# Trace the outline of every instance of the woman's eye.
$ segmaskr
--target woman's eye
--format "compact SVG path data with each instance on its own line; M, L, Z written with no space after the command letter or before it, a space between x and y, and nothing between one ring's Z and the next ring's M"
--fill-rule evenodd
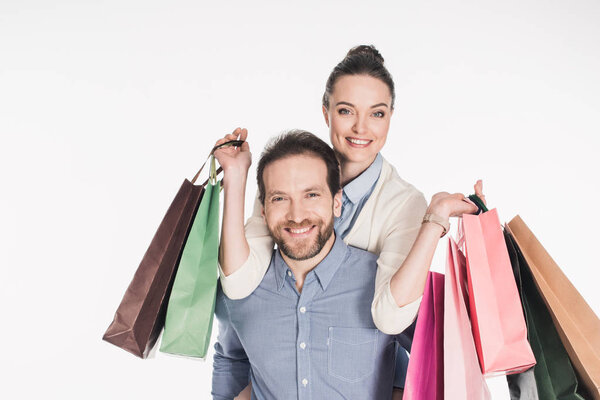
M376 117L377 118L383 118L385 114L381 111L377 111L372 114L372 115Z
M345 108L342 108L338 110L338 113L342 115L346 115L350 114L350 110Z

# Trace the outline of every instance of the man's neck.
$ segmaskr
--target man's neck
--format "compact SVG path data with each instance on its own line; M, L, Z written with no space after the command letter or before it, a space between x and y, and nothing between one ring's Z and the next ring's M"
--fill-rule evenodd
M283 259L293 272L296 280L296 287L299 293L301 292L306 275L320 263L329 253L335 241L335 234L332 234L318 254L310 259L300 260L295 260L288 257L284 254L280 252Z

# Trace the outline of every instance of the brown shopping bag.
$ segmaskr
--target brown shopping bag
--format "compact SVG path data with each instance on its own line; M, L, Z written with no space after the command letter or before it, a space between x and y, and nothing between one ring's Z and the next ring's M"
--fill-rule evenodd
M593 311L550 256L520 217L516 216L508 224L509 229L529 266L533 276L535 283L549 310L562 342L580 378L579 382L587 392L589 399L600 400L600 321Z
M145 358L153 347L164 325L167 304L178 262L186 237L204 190L203 186L197 186L186 179L183 183L166 213L139 266L116 312L113 320L103 337L104 340L124 349L141 358Z
M193 185L204 167L206 161L191 181L185 180L179 190L163 219L128 288L116 312L113 320L103 337L104 340L124 349L141 358L146 358L156 342L161 331L164 326L167 306L180 258L193 221L209 180L200 185ZM243 142L235 139L213 148L207 161L217 148L228 146L240 146ZM220 167L214 175L222 171Z

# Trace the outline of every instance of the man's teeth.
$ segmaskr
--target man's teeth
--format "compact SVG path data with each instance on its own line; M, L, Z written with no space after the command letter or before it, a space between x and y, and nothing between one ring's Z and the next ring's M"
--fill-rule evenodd
M294 229L290 228L290 232L295 234L299 234L307 232L310 228L311 227L305 227L307 228L298 229Z
M350 142L354 144L361 145L367 144L371 141L369 140L362 140L350 138L347 138Z

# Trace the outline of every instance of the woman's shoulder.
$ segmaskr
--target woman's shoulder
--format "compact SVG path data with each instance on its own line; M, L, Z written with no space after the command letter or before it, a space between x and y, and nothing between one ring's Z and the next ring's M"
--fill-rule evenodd
M421 201L426 204L426 201L423 193L412 184L400 177L395 167L382 157L383 161L379 185L379 196L383 199L395 199L394 201L397 205L397 201L403 199L407 201Z

